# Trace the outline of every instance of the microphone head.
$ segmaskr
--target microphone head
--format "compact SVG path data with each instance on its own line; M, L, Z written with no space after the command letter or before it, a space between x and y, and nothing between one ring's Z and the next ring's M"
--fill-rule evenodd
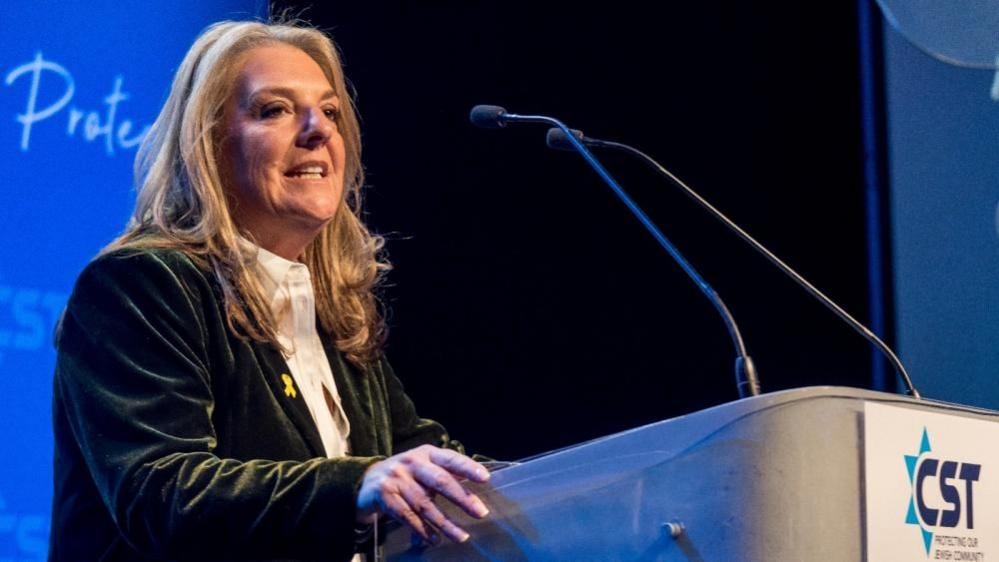
M546 143L549 148L559 150L574 151L575 147L571 142L563 130L557 127L553 127L548 130L546 137ZM581 130L571 129L570 130L575 138L582 142L585 138Z
M506 123L504 117L506 114L506 110L500 106L488 105L475 105L470 112L470 120L473 125L483 128L500 128L505 127Z

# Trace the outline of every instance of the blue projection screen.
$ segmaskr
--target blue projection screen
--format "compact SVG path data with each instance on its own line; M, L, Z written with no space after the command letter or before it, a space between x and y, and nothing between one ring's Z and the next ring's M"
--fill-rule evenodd
M166 96L173 71L200 30L216 20L261 18L267 14L263 0L149 0L141 2L26 0L4 0L0 12L0 166L2 172L0 244L0 366L4 388L0 395L0 442L4 443L0 469L0 562L46 559L52 482L51 387L54 358L52 332L77 275L89 259L123 228L133 204L132 166L137 146Z
M894 281L898 349L916 384L926 397L999 409L999 242L999 84L995 71L961 67L935 58L909 41L894 28L885 26L885 57ZM956 30L958 37L969 30Z

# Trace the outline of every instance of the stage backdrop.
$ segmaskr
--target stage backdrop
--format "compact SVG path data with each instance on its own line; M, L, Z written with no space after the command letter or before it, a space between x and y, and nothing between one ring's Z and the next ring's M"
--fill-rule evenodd
M993 2L963 1L961 9L936 3L881 0L897 27L885 26L884 35L894 282L898 350L916 383L927 397L999 409L999 204L999 85L995 71L984 67L994 64L999 42L994 27L997 14ZM979 16L967 13L968 8L984 10Z
M0 169L4 181L0 193L0 308L0 368L4 374L0 413L0 561L41 560L46 556L51 493L51 384L54 359L51 334L78 272L93 255L123 227L134 201L131 170L137 146L164 100L173 71L200 30L213 21L229 18L248 19L266 14L264 0L161 0L140 2L40 0L5 0L0 10Z

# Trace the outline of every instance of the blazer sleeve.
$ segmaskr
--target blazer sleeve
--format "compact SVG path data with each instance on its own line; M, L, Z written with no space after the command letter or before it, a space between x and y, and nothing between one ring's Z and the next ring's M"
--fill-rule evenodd
M129 255L106 255L92 262L81 274L62 320L59 337L55 389L80 453L106 507L124 539L140 552L157 557L186 559L294 557L348 560L355 548L354 526L357 490L366 469L377 457L318 458L305 461L265 460L238 461L215 456L216 436L212 421L213 406L212 371L204 310L205 302L214 298L208 280L183 256L146 252Z

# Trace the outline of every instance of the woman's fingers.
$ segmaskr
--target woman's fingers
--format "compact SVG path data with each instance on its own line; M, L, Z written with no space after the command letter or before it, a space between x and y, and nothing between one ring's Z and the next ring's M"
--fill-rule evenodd
M484 466L468 457L454 451L432 447L428 447L430 461L452 473L480 483L488 481L490 476L489 472Z
M412 508L410 504L401 493L389 493L382 495L383 510L388 515L408 526L417 534L427 541L434 542L433 536L428 529L420 515Z
M373 464L366 472L360 487L357 500L357 517L359 522L369 522L375 513L380 511L409 526L417 535L430 542L437 542L436 530L459 543L468 539L468 533L451 521L430 499L436 494L442 495L473 517L483 518L490 512L480 498L464 489L458 479L463 478L483 483L489 479L489 473L482 465L459 453L430 446L423 446Z
M473 517L481 518L487 515L489 511L482 501L475 495L467 491L450 472L433 463L425 463L414 466L413 476L417 483L424 487L445 497Z
M414 481L409 485L403 487L401 493L411 509L421 517L424 522L437 529L447 537L457 542L463 542L469 539L469 534L446 517L434 503L425 490L419 483ZM430 542L436 542L432 536Z

